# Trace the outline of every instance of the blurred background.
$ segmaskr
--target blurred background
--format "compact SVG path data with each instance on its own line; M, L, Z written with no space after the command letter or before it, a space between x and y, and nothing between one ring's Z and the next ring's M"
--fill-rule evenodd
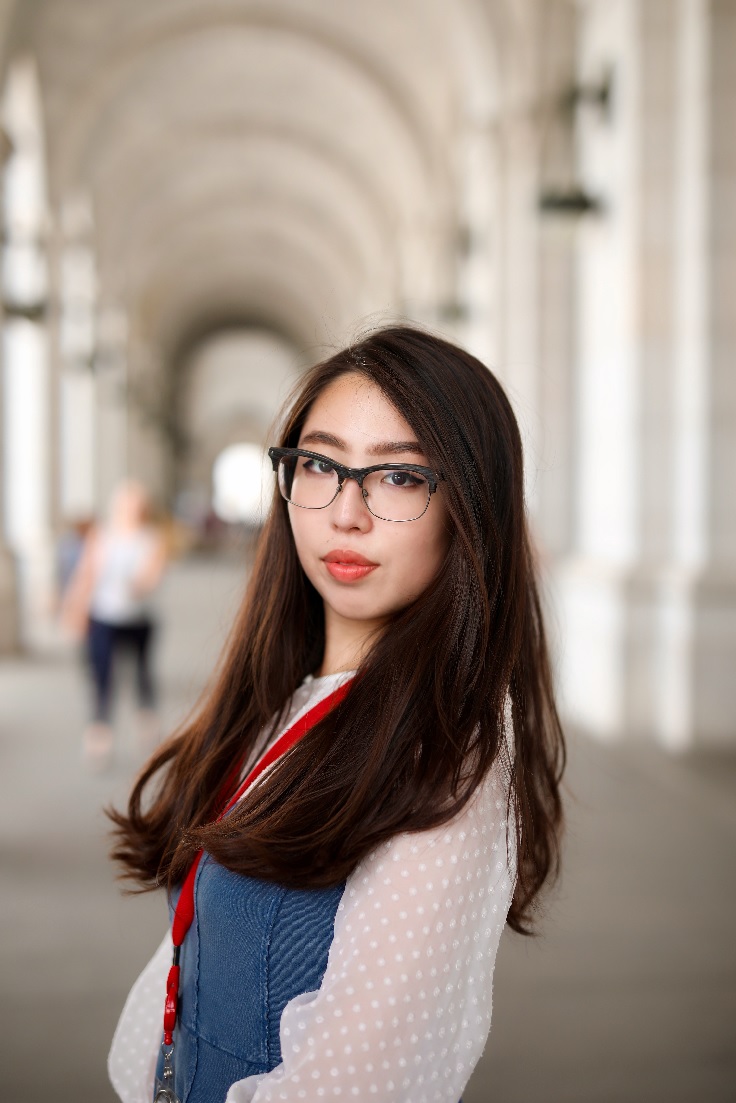
M301 370L376 324L415 320L467 346L495 371L509 392L525 438L529 508L542 566L557 684L571 754L566 789L569 822L564 872L535 941L504 933L496 969L492 1034L465 1103L718 1103L736 1100L736 369L736 2L729 0L63 0L0 0L1 353L0 390L0 872L0 1096L5 1103L112 1101L104 1060L126 991L166 929L162 898L122 898L107 859L103 804L123 801L147 750L191 709L213 666L245 582L259 525L268 429ZM100 652L91 655L77 611L95 580L84 556L92 532L130 550L142 533L161 553L141 608L151 640L118 649L102 706ZM147 492L145 509L116 528L111 504L125 477ZM97 618L118 639L109 603Z

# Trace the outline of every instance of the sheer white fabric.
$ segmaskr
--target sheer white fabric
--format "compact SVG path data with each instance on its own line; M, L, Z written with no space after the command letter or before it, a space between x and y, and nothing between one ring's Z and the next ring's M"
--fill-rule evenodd
M123 1103L151 1103L157 1061L161 1038L166 978L171 965L173 947L169 930L151 959L135 982L127 998L114 1034L108 1060L108 1074L114 1088Z
M226 1103L269 1103L341 1098L375 1099L379 1103L457 1103L485 1044L491 1025L493 969L513 890L515 867L513 822L507 835L505 785L494 769L464 811L447 825L431 831L397 836L367 856L350 875L339 907L325 975L318 991L300 995L287 1004L280 1023L282 1063L269 1074L248 1077L231 1086ZM111 1081L123 1103L150 1103L155 1063L160 1039L162 1005L171 944L168 934L130 992L115 1034L108 1064ZM349 674L307 680L296 695L284 729Z

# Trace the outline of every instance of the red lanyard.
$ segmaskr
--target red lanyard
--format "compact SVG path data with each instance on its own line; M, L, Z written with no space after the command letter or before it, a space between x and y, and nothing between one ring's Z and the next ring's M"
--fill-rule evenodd
M204 851L200 849L196 855L184 881L176 907L172 927L172 940L174 947L174 959L167 979L164 1021L164 1046L172 1046L178 1007L179 973L179 960L180 948L194 918L194 885L197 872ZM254 767L218 816L218 822L231 810L254 780L288 750L345 697L352 682L352 678L319 701L280 737Z

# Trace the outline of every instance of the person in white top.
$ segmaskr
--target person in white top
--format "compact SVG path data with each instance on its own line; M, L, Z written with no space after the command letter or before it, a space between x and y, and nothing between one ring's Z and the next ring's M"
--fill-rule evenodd
M59 619L71 637L84 640L93 694L93 715L84 732L83 748L87 762L98 770L109 762L113 746L112 705L113 678L117 655L124 649L133 650L136 666L136 687L139 709L139 726L145 742L154 742L156 732L156 695L151 664L151 647L158 620L154 594L162 578L167 558L165 542L161 533L148 519L151 504L144 486L133 478L121 480L113 492L106 523L93 525L87 535L79 560L62 600Z
M269 449L277 482L249 585L212 682L197 710L152 758L136 783L126 811L113 811L116 861L141 888L168 887L173 926L130 991L107 1061L111 1080L123 1103L233 1103L351 1098L389 1103L458 1103L490 1031L494 963L502 929L532 934L533 907L559 867L564 739L556 709L523 496L523 462L519 431L507 397L489 369L455 345L410 326L380 329L307 372L284 420L279 446Z

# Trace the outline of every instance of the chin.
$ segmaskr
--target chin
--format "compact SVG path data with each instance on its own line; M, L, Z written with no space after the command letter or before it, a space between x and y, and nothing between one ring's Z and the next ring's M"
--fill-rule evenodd
M367 595L360 595L356 593L332 592L322 594L324 600L339 617L351 620L371 620L383 618L393 610L382 603L378 603Z

